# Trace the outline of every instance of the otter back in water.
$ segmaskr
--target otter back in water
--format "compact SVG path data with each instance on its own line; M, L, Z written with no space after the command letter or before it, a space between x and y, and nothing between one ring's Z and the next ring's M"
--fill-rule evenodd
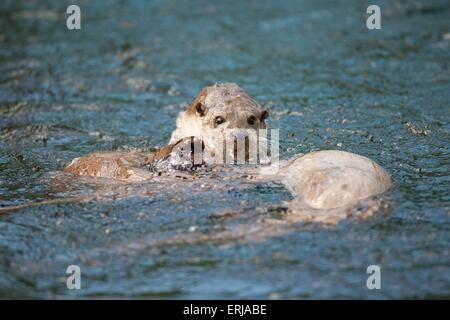
M386 171L373 161L365 157L347 152L333 150L310 153L291 159L287 165L281 169L280 176L284 184L294 196L300 197L310 206L314 208L325 209L329 209L353 205L363 199L385 192L391 185L391 180Z

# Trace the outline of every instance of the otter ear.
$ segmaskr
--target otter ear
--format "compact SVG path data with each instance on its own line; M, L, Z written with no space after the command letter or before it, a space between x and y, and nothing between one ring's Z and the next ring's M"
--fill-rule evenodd
M266 119L268 118L269 114L267 110L263 110L261 113L260 120L262 122Z
M207 110L205 105L203 103L199 102L195 105L195 112L201 117L205 116Z

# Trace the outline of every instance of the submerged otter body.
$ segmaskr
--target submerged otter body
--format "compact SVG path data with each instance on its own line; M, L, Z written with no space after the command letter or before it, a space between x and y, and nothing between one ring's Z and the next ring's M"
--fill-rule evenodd
M312 208L321 209L330 209L353 205L361 200L384 192L390 187L391 183L390 177L385 170L373 161L365 157L347 152L332 150L308 153L292 159L280 170L279 176L284 184L294 196L301 197L304 202Z
M175 148L180 144L181 140L177 142L161 148L154 152L103 152L93 153L74 159L63 171L82 176L88 176L121 180L128 181L140 181L147 180L153 177L152 172L162 167L161 163L167 162Z
M218 165L212 160L226 157L227 152L235 156L239 151L236 142L233 148L218 147L217 137L235 139L243 129L250 134L245 138L258 139L258 131L266 128L267 111L262 109L259 104L235 84L218 84L204 88L191 104L178 116L176 129L172 134L169 144L155 152L141 153L94 153L73 160L64 170L73 174L115 179L127 181L139 181L152 179L155 173L177 170L195 171L199 167ZM362 200L384 192L391 186L391 180L386 171L373 161L362 156L342 151L320 151L297 156L289 160L280 163L279 170L261 178L261 181L278 181L284 184L293 195L296 203L300 202L313 209L332 209L352 206ZM199 145L202 155L199 163L195 158L194 145ZM256 142L251 139L245 145L246 162L249 158L248 146Z

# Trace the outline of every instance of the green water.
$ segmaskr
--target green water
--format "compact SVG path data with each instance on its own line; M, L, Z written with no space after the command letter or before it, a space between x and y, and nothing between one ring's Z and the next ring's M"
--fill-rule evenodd
M1 1L0 8L0 207L101 192L102 197L86 202L73 202L36 206L0 216L0 298L82 298L93 297L188 298L417 298L450 297L450 149L450 3L446 1L251 1L78 1L82 15L82 30L68 31L65 24L66 3L58 1ZM338 149L362 154L380 163L392 176L395 185L382 197L390 205L390 212L364 221L345 221L335 226L292 224L283 233L254 239L241 230L256 223L262 211L292 198L287 191L278 185L240 185L229 181L218 188L195 188L182 181L168 188L164 183L104 187L95 181L69 178L56 173L73 158L97 150L143 150L167 143L177 115L204 86L217 82L236 82L270 111L269 126L280 129L280 153L282 158L311 150ZM382 9L382 30L371 31L366 28L367 5L377 3ZM366 268L373 263L382 266L382 290L366 289ZM82 290L67 290L65 269L72 264L81 266ZM237 212L237 218L225 218L222 212ZM226 230L223 237L213 236Z

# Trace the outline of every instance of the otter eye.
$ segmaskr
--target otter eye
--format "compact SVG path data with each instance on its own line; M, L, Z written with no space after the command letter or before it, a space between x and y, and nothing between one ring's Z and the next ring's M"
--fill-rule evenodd
M223 117L219 116L217 116L214 121L215 125L219 125L225 122L225 119Z
M256 117L252 115L253 116L249 116L247 120L248 124L250 125L254 125L256 121Z

